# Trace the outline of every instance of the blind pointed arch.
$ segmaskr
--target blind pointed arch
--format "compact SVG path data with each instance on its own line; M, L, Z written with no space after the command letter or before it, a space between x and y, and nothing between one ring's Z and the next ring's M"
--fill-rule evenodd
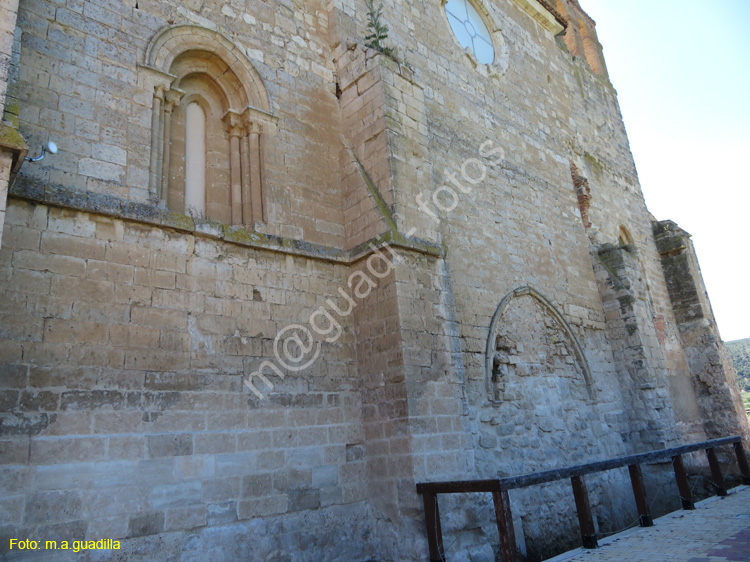
M514 300L523 297L530 297L542 307L553 320L571 347L577 364L581 371L585 384L589 399L596 399L592 374L582 347L569 324L561 312L556 308L552 302L531 286L522 286L508 293L499 304L491 321L486 349L485 362L485 380L489 399L493 402L497 401L492 385L493 360L495 356L495 343L499 325L504 312Z
M264 220L263 188L264 178L264 135L275 128L277 118L270 113L270 100L262 79L241 48L219 32L193 25L168 26L157 34L146 48L144 67L150 70L155 77L152 117L151 154L149 184L151 197L177 212L190 212L202 208L203 217L228 224L248 226ZM187 190L198 183L206 185L204 205L187 202ZM196 119L188 119L187 108L192 107L194 116L196 105L201 108L205 117L201 127L195 127ZM194 178L195 170L204 170L205 178ZM203 154L196 154L196 146L204 147ZM203 160L204 166L196 165L195 159Z

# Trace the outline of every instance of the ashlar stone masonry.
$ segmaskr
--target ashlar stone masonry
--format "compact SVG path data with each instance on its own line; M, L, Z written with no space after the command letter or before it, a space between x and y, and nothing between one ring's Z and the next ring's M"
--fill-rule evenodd
M443 1L382 1L393 57L369 47L365 0L187 0L0 0L0 512L0 556L9 560L311 561L384 562L427 560L427 543L417 482L495 477L537 471L734 434L750 437L732 368L715 324L690 237L673 222L654 220L645 207L614 90L609 81L594 22L574 0L466 0L487 29L495 60L486 65L454 35ZM511 492L519 553L534 561L576 544L574 501L563 484ZM440 505L449 561L500 561L490 498L449 497ZM602 533L618 529L636 519L626 474L613 471L587 481L597 527ZM9 540L119 540L120 551L10 551ZM669 465L643 467L657 513L674 507ZM50 140L60 151L32 164L23 158ZM698 456L687 464L694 475L706 471Z

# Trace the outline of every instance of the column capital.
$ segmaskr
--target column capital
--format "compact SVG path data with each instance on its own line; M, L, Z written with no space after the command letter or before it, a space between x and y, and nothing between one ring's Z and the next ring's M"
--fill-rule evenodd
M163 84L158 84L154 86L154 99L157 99L161 101L164 101L167 92L170 86Z
M279 118L269 113L251 106L247 106L242 112L241 114L244 124L248 131L248 133L254 133L258 134L271 132L275 130Z
M165 111L171 112L178 105L180 101L184 96L185 92L179 89L175 88L170 88L165 94Z
M230 137L240 137L245 136L246 132L241 115L233 110L229 110L221 117L225 128Z
M249 135L257 135L263 133L263 124L256 122L246 122L244 125Z

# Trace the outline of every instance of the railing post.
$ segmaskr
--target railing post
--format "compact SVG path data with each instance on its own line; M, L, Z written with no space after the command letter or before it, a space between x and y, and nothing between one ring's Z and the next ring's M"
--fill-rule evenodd
M681 455L676 455L672 459L676 479L682 503L683 509L687 510L691 510L695 509L689 482L687 476L682 459Z
M742 477L743 484L750 485L750 469L748 465L748 461L745 453L742 441L737 441L733 445Z
M571 479L581 532L582 537L583 547L588 549L592 549L598 546L597 538L594 526L592 513L589 500L586 486L582 476L574 476Z
M430 558L430 562L445 562L440 521L439 508L436 494L425 492L423 496Z
M494 506L497 525L500 538L500 545L503 562L517 562L514 528L513 524L508 492L504 490L492 492Z
M653 521L647 499L640 465L635 464L628 467L637 508L639 514L640 524L641 527L648 527L653 526Z
M713 480L717 488L717 494L720 496L727 496L727 492L724 481L719 462L713 446L705 451L706 452Z

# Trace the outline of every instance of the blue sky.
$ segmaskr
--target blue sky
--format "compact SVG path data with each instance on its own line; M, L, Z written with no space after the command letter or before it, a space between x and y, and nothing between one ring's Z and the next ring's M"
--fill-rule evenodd
M582 7L597 23L597 33L603 48L611 81L616 89L647 205L657 219L672 219L692 235L721 335L727 341L750 337L750 245L746 242L750 237L750 26L750 0L579 0Z

